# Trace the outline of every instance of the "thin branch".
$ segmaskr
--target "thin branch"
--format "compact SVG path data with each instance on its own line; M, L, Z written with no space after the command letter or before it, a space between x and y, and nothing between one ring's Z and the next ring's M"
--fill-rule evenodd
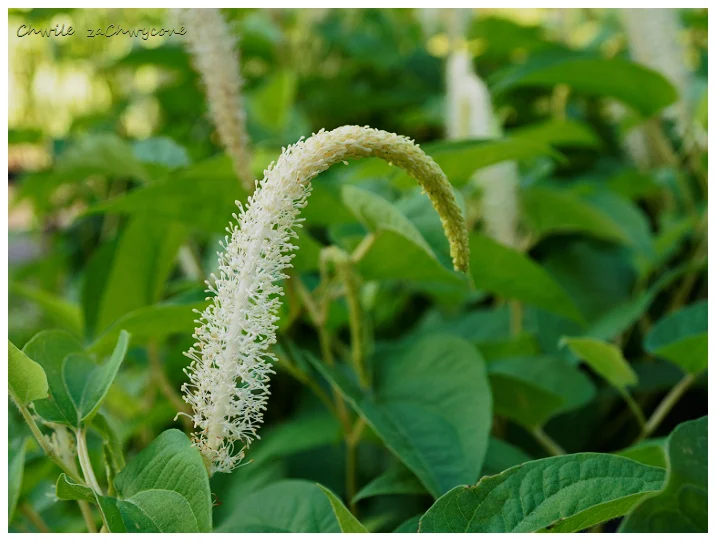
M532 430L532 435L540 444L545 450L553 456L558 456L566 454L565 450L547 434L544 431L542 427L537 427Z
M647 421L637 442L645 439L655 432L664 419L675 405L694 382L696 378L693 374L687 374L673 387L660 403Z

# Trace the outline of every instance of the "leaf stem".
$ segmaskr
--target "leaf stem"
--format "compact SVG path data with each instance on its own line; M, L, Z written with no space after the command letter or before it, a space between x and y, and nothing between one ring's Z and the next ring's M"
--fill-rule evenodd
M357 510L356 505L353 500L356 494L357 488L356 483L357 461L356 451L360 441L360 437L365 427L365 421L360 416L356 421L350 434L345 437L346 449L346 498L349 503L351 512L355 515Z
M645 417L641 408L628 391L624 390L621 393L625 401L637 420L641 429L643 430L646 422Z
M695 380L695 375L691 374L687 374L671 389L659 404L645 424L637 442L649 437L658 427L678 401L689 388Z
M349 255L335 245L323 250L321 255L324 260L329 260L334 263L337 273L343 283L344 294L349 308L349 324L351 343L351 361L358 377L361 388L365 390L370 387L370 378L365 363L367 344L366 318L360 300L359 278L354 269Z
M88 533L97 533L97 530L92 512L88 502L81 500L77 500L78 505L82 514L88 529Z
M566 454L565 450L546 433L541 426L533 429L532 432L533 437L537 440L544 449L553 456L558 456Z
M51 531L46 523L42 518L29 503L23 502L19 507L22 513L35 527L40 533L51 533Z
M518 336L522 333L523 325L523 308L521 303L517 300L513 300L509 302L510 310L510 326L511 334L514 338Z
M97 495L102 495L102 491L98 483L92 467L86 441L86 429L79 428L76 433L77 443L77 452L81 470L85 479L86 484L92 488Z

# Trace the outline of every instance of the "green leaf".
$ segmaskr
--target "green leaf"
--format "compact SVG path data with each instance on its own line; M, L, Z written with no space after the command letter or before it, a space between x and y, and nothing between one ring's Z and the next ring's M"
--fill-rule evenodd
M639 64L620 58L609 59L580 56L570 53L561 53L546 55L537 55L525 63L506 71L493 89L496 94L513 88L526 86L551 87L565 83L578 93L614 98L630 106L647 118L676 101L678 97L677 91L664 76Z
M179 430L171 429L162 433L146 448L127 464L126 468L116 476L115 485L121 498L129 503L119 505L126 522L128 516L132 516L138 509L149 518L164 532L170 531L177 532L188 531L211 532L211 498L208 476L200 453L192 444L188 437ZM189 519L176 523L173 527L171 521L162 518L171 511L171 515L177 518L188 513ZM181 528L190 528L194 523L196 528L187 530ZM168 502L162 507L162 501Z
M475 171L504 161L519 161L542 156L560 157L561 155L542 141L532 141L524 138L516 137L493 140L466 140L434 143L422 145L423 150L438 163L452 184L459 186L466 184L473 175ZM402 186L408 185L408 175L401 171L396 181ZM414 186L414 180L410 179L410 185Z
M491 417L491 397L482 359L477 351L468 342L445 335L430 335L406 343L396 344L377 351L374 360L374 390L363 392L351 377L308 356L309 359L324 377L334 384L399 459L416 475L432 495L439 496L457 484L474 482L479 475L487 448Z
M436 501L420 520L420 532L488 533L505 532L534 532L545 529L560 531L578 531L607 520L626 514L637 498L660 488L664 479L664 470L647 466L626 458L605 454L581 453L537 460L511 468L496 476L483 478L476 486L457 487Z
M51 397L34 403L37 413L46 420L78 427L82 421L88 420L97 412L109 389L125 356L129 339L128 333L122 331L111 357L102 365L96 364L84 351L81 345L70 335L64 331L44 331L35 336L24 348L25 355L33 356L46 372Z
M35 401L34 406L37 413L45 420L75 426L77 422L77 414L74 403L65 384L63 372L65 360L71 355L83 353L83 349L79 342L71 335L65 331L43 331L34 336L23 348L23 352L29 357L35 360L44 370L49 388L49 398Z
M522 191L520 198L525 220L536 235L542 237L555 232L581 232L599 238L624 244L629 244L630 240L624 232L608 213L597 208L575 194L567 191L540 186L535 186Z
M178 304L162 303L136 309L121 317L96 339L89 349L98 353L103 353L109 350L116 341L120 331L125 330L131 334L134 346L143 345L150 340L160 340L172 334L179 334L190 336L195 328L196 310L203 311L207 305L207 301L187 304Z
M559 284L541 267L528 257L513 249L506 247L483 235L473 234L470 239L470 270L476 287L507 298L520 300L579 322L584 321L573 301Z
M328 499L341 529L342 533L368 533L368 531L351 513L345 506L341 500L332 492L321 484L316 485L321 489Z
M560 154L543 141L516 137L499 139L479 140L443 141L421 145L422 149L438 164L454 186L464 186L477 170L502 162L526 160L542 156L551 156L560 159ZM392 178L393 183L399 188L412 188L417 184L406 172L383 161L375 159L364 161L359 164L361 178Z
M686 264L663 275L648 289L640 293L636 297L614 307L597 319L584 333L588 336L604 340L611 340L637 322L660 292L690 268L690 264Z
M606 380L613 386L621 391L625 391L627 387L638 384L638 378L631 366L623 356L621 349L614 345L598 340L590 338L563 338L562 343L568 345L572 352L587 363L594 371Z
M340 443L342 439L341 427L335 417L327 412L323 413L300 415L276 426L270 427L262 433L261 440L254 443L251 448L252 461L259 463L288 456L292 454L322 446Z
M547 145L558 147L587 148L597 148L601 146L600 140L596 133L586 124L569 119L560 120L556 119L552 119L541 123L531 124L514 129L509 132L510 137L517 137L541 142Z
M236 178L231 161L227 156L220 156L190 166L151 184L91 207L87 213L134 214L149 214L159 220L178 222L193 229L214 233L223 233L233 213L237 211L235 200L246 201L247 195Z
M128 533L169 533L206 532L211 530L200 530L194 511L186 498L174 490L150 489L144 490L125 500L118 500L117 505Z
M629 515L620 527L620 532L663 533L681 533L708 532L708 420L706 416L696 420L682 423L672 432L667 441L668 469L667 478L664 488L657 494L644 499Z
M420 515L417 515L405 521L396 528L393 533L418 533Z
M102 515L103 521L108 527L110 533L126 533L127 529L123 520L122 515L117 505L118 501L114 498L102 496L97 494L90 488L84 485L78 484L68 478L65 473L61 473L57 481L55 491L57 498L61 500L81 500L95 503L98 507Z
M25 459L27 439L22 438L13 440L8 449L8 475L7 479L8 485L8 522L12 522L14 512L18 502L22 485L23 476L25 464Z
M144 181L148 180L147 171L135 156L130 145L113 133L99 133L86 136L74 143L64 152L58 158L56 170L60 176L80 181L91 175L100 175L110 177L129 177Z
M21 296L35 303L52 319L55 324L64 328L79 337L83 335L83 326L82 313L79 306L55 295L27 285L16 282L9 281L9 293Z
M533 458L519 448L509 443L490 436L488 450L483 467L482 475L494 475L514 466L533 460Z
M688 306L668 315L656 323L647 335L645 342L645 349L656 356L671 361L690 374L696 374L706 369L708 362L708 338L707 334L708 310L708 301L702 301Z
M516 421L529 428L535 428L543 425L563 407L564 399L560 396L529 381L524 381L510 375L496 373L490 375L490 385L492 389L495 413Z
M250 113L249 117L271 132L281 134L285 129L288 122L295 99L297 78L293 71L283 70L272 73L265 84L254 92L249 101Z
M425 488L415 476L413 473L400 463L397 463L389 468L386 472L374 479L366 485L357 493L353 499L353 504L366 498L382 495L403 494L426 494Z
M9 341L8 366L8 383L11 396L23 406L33 401L47 398L49 391L47 377L41 365L34 361Z
M560 358L551 356L509 358L492 362L487 366L495 405L495 411L516 421L528 428L535 428L543 425L552 417L560 413L577 409L588 403L594 398L595 392L594 387L588 378L568 362Z
M377 194L353 185L344 185L342 189L342 199L344 204L369 231L374 232L386 230L394 232L404 237L425 250L427 254L434 258L435 256L431 248L413 223L399 210L391 203Z
M92 503L96 503L95 494L93 490L89 487L76 483L67 477L63 472L59 477L56 484L56 496L62 500L74 500L87 501Z
M82 293L82 299L88 335L92 337L105 330L119 318L134 310L154 303L159 300L165 282L174 265L177 252L187 233L186 228L177 224L167 223L151 215L144 215L133 218L123 231L114 249L110 252L101 250L94 255L97 259L95 263L90 262L85 274L86 278ZM104 270L102 277L96 275Z
M119 471L125 467L123 452L119 438L113 425L106 416L101 413L97 413L92 420L92 425L102 438L114 470Z
M666 468L666 450L665 448L666 438L652 439L644 441L630 447L614 453L614 454L632 459L644 464L662 468Z
M178 144L172 139L168 137L152 137L134 143L133 148L133 155L140 161L144 163L160 165L170 169L175 169L181 167L185 167L189 165L190 159L186 149Z
M341 528L329 501L319 487L314 483L302 480L282 480L247 496L236 508L231 517L216 531L224 532L262 533L266 532L283 533L341 533Z
M391 279L441 283L459 285L465 283L464 278L458 273L444 266L432 255L425 250L423 246L415 244L404 236L391 230L384 230L375 234L374 239L368 250L361 258L358 263L359 271L365 280L387 280ZM394 257L398 252L401 257Z
M108 361L104 364L98 366L92 362L84 380L78 388L82 393L73 396L77 410L79 421L85 421L96 414L111 386L123 361L127 351L130 335L125 331L121 331L114 350ZM84 370L73 364L74 355L70 355L66 360L64 367L65 382L69 381L71 375L74 369L78 368L78 374ZM73 389L67 383L68 388Z

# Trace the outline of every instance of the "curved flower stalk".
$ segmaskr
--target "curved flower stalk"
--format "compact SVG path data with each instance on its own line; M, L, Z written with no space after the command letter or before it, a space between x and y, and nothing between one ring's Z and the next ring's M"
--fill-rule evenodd
M234 37L218 9L206 8L204 9L181 9L179 14L186 29L185 39L191 52L195 67L202 77L208 101L210 114L222 144L232 160L237 175L244 188L250 191L253 189L253 176L251 172L251 156L249 150L249 139L246 127L246 118L241 90L242 80L239 71L239 60Z
M410 140L404 137L367 127L345 126L328 132L322 131L285 149L277 161L269 166L245 207L240 204L235 224L231 224L219 255L219 270L208 290L215 294L210 305L201 315L194 336L197 343L185 354L193 360L187 372L191 381L183 387L185 401L193 407L193 424L200 429L193 437L205 460L210 473L231 471L243 459L246 449L257 436L269 394L269 379L275 357L268 349L276 342L276 323L282 292L279 281L286 278L285 270L290 267L300 222L299 213L306 206L313 178L334 164L351 158L378 157L404 169L419 182L429 196L441 219L450 244L453 263L457 270L467 271L469 259L468 238L464 220L449 182L438 165Z
M457 140L467 138L493 138L500 135L500 128L493 111L489 90L473 69L470 56L466 50L458 50L451 53L447 62L447 111L446 130L448 139ZM518 244L517 231L518 209L517 195L519 182L518 174L515 162L504 162L476 171L474 178L476 183L482 190L482 211L486 229L489 235L502 244L513 247Z

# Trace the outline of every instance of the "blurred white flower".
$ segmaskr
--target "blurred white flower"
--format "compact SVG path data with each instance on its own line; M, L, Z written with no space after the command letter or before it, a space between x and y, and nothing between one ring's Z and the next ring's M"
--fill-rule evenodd
M487 87L474 71L469 53L465 50L456 50L450 54L447 63L447 107L446 130L448 139L457 140L468 138L490 139L501 136L500 127L493 110L490 93ZM473 177L476 183L482 190L482 211L487 233L497 241L507 246L516 247L518 242L517 235L518 205L517 197L519 181L517 166L514 162L504 162L478 170Z
M620 11L628 39L631 55L634 60L660 73L670 81L679 93L679 103L667 109L664 115L678 120L683 128L689 121L687 102L688 92L691 84L689 71L686 66L686 51L679 37L681 30L678 20L678 9L658 9L652 8L644 9L628 8Z
M212 121L217 130L221 142L233 162L235 171L242 185L248 190L253 188L254 180L251 170L251 159L242 91L242 81L239 71L239 59L235 38L218 9L204 8L200 9L183 9L179 11L180 18L186 29L185 39L192 56L193 62L203 81Z

